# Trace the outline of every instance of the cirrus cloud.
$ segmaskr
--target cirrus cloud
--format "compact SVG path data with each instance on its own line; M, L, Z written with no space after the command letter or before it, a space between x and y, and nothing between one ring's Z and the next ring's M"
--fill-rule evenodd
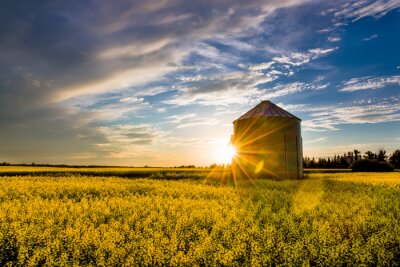
M392 85L400 85L400 75L393 75L395 76L379 77L375 77L369 76L367 77L353 78L347 81L343 82L343 87L339 89L339 91L344 92L350 92L364 90L371 90L384 88L384 87Z

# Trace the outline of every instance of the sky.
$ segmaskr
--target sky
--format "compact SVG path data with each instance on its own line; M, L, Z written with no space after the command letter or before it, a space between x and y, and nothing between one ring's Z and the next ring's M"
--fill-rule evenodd
M305 156L325 157L355 149L365 152L383 147L390 153L400 146L400 0L313 1L309 0L236 0L74 1L58 1L2 0L0 6L0 162L24 163L125 165L130 166L171 166L192 164L205 166L215 162L220 163L233 130L232 121L263 100L269 100L302 119L303 150Z

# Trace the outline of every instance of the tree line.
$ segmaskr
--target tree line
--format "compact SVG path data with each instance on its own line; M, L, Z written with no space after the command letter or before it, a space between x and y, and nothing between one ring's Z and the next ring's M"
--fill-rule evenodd
M363 160L371 162L375 162L386 163L390 164L393 168L400 169L400 150L396 149L392 154L388 155L386 150L383 148L379 148L377 152L367 151L363 153L361 151L357 150L350 151L341 155L336 155L336 154L332 157L325 158L305 157L303 159L303 167L306 168L350 168L355 162Z

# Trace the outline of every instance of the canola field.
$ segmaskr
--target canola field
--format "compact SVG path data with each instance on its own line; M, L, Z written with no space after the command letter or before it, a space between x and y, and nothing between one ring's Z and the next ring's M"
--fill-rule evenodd
M305 179L277 181L263 179L233 182L226 179L216 179L220 172L212 178L184 179L183 174L178 172L150 175L158 179L110 177L71 173L48 175L25 173L21 176L4 173L0 178L0 266L75 266L80 265L103 266L210 266L278 266L320 265L327 266L350 265L400 266L400 173L310 173Z
M81 175L92 176L111 177L113 176L129 178L140 178L163 179L195 179L204 178L209 175L219 177L226 171L226 169L218 168L214 169L204 168L169 168L151 167L147 168L117 167L46 167L24 166L0 166L0 176L10 176L31 175L36 176L41 175L62 176Z

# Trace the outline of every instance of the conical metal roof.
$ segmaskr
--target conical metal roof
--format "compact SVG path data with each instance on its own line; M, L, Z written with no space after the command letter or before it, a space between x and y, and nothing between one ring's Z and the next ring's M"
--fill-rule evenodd
M261 101L261 103L256 106L240 117L236 120L241 120L260 117L281 117L294 118L300 120L299 118L279 107L273 103L269 101L265 100L266 101Z

